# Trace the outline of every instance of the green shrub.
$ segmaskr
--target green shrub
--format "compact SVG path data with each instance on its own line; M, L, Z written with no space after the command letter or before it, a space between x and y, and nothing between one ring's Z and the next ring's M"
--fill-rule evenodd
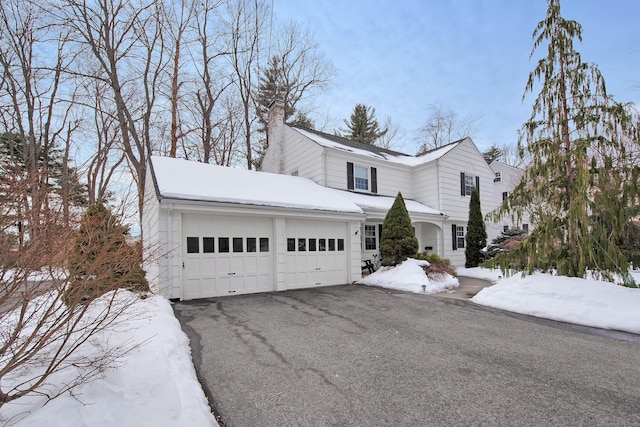
M72 305L81 302L89 302L105 293L115 289L123 288L133 291L148 291L149 287L143 270L140 265L141 257L141 245L129 245L126 241L127 227L123 226L115 216L103 205L99 203L90 207L83 216L80 227L76 235L72 252L68 260L68 266L70 277L70 282L64 296L65 303Z
M390 266L394 266L401 263L409 257L413 257L417 253L419 245L414 233L413 226L400 191L384 219L380 245L380 253L383 261L383 265Z

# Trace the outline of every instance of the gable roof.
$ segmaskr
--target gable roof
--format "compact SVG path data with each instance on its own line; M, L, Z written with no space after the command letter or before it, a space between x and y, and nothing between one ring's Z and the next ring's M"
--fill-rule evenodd
M416 166L430 162L438 159L467 139L465 138L431 150L418 156L411 155L367 144L362 143L345 138L297 126L289 126L294 130L318 144L324 147L347 152L409 166Z
M285 208L362 214L363 212L354 202L330 189L321 186L306 178L239 169L168 157L150 156L150 165L159 198L212 202L217 202Z

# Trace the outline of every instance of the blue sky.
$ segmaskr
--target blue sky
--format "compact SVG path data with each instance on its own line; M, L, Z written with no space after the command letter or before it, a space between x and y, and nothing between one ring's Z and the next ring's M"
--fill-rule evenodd
M312 33L321 50L333 64L337 72L332 88L314 98L314 119L319 127L329 119L328 132L343 125L342 118L348 118L356 102L374 106L379 123L389 115L404 132L403 143L396 148L413 154L417 147L414 137L429 115L429 105L437 104L455 111L459 116L480 115L479 131L472 137L481 150L493 144L516 143L518 130L530 115L533 95L522 101L525 84L534 63L528 59L532 46L532 33L538 21L544 18L546 7L545 0L386 0L273 0L274 22L297 21ZM635 0L565 0L560 4L564 18L577 20L583 27L583 43L576 45L585 62L596 62L604 75L609 92L619 101L640 103L640 32L637 22L640 15L640 2Z

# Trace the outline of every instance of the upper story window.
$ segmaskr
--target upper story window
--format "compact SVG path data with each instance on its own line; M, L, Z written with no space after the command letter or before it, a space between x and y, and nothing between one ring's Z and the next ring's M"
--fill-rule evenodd
M347 162L347 189L350 190L369 191L372 193L377 193L377 169L374 167L367 167L359 165L355 165L351 162Z
M494 173L496 174L495 175L494 182L501 182L501 172L499 171Z
M299 172L300 171L296 170L292 172L291 171L291 176L299 176Z
M465 176L465 195L471 195L472 191L474 187L474 177L472 176Z
M478 176L466 175L463 171L460 174L460 190L462 196L470 196L473 189L475 187L479 193L480 191L480 177Z
M355 166L354 172L355 180L355 189L364 190L368 190L369 186L368 169L365 167L359 166Z
M508 192L503 192L502 195L502 199L503 201L507 199L508 195Z

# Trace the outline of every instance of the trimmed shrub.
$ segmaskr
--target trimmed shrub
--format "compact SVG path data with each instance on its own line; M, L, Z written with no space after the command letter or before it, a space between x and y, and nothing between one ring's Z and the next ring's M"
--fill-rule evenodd
M394 266L401 263L409 257L415 256L418 250L419 245L412 226L410 217L406 208L404 200L400 192L399 192L392 206L389 210L384 220L380 245L380 252L384 266Z

